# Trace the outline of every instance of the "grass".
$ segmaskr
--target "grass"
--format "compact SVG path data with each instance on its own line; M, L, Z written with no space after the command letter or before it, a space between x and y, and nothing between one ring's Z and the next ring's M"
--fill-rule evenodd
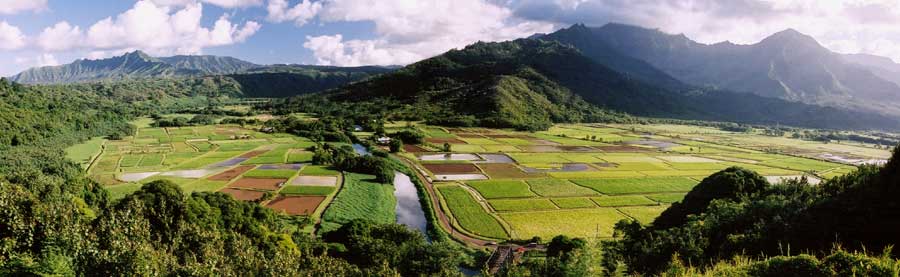
M599 192L610 195L625 194L634 194L664 192L686 192L691 190L698 182L692 179L680 177L674 178L638 178L616 179L593 179L571 180L579 185L591 188Z
M594 208L598 206L588 198L554 198L550 200L559 207L563 209L588 208Z
M141 155L124 155L119 164L120 167L134 167L138 165L139 164L142 157Z
M281 194L298 195L311 195L326 196L334 192L335 188L328 186L302 186L290 185L284 187L280 192Z
M294 176L298 172L295 170L270 170L257 169L246 172L243 177L253 178L267 178L284 179L288 179Z
M546 211L538 212L504 213L499 215L512 227L513 237L518 239L531 238L535 236L548 240L557 235L564 235L587 238L600 237L611 237L614 225L626 217L614 209L610 208L599 208L593 209Z
M318 165L309 165L303 167L300 172L301 175L314 176L335 176L340 175L340 172L333 170L326 166Z
M314 155L314 153L312 152L307 152L303 151L305 152L292 152L288 154L287 161L289 163L300 163L311 162Z
M464 144L451 144L451 150L454 152L476 153L479 152L490 152L483 148L484 147L478 145Z
M162 164L168 166L176 165L182 163L195 157L200 155L200 153L193 152L189 153L171 153L167 154Z
M683 193L666 193L662 194L656 194L646 195L646 197L650 199L661 203L665 203L669 204L682 201L684 197L687 194Z
M164 155L160 154L145 154L141 160L138 165L143 167L144 166L157 166L162 164L164 157Z
M438 188L453 216L462 228L479 235L494 238L507 238L508 236L502 225L481 206L464 188L457 186L447 186Z
M613 171L602 170L598 171L569 172L552 172L546 173L552 177L562 179L568 179L591 178L636 178L645 177L646 175L640 172L634 171Z
M663 205L659 206L645 206L625 207L621 207L617 209L622 212L635 219L643 224L650 224L656 218L664 211L670 206L667 205Z
M591 198L596 204L602 207L611 207L634 206L653 205L657 205L657 202L650 199L644 196L640 195L625 195L621 196L611 196L597 197Z
M242 164L280 164L284 163L285 159L284 156L257 156L243 162Z
M471 145L494 145L505 144L491 139L483 138L458 138L461 140Z
M530 191L528 185L522 181L516 180L511 180L497 181L492 180L488 181L471 181L466 184L476 189L485 199L504 198L536 197L536 195Z
M395 210L396 200L394 196L394 189L392 185L373 182L374 176L354 173L346 173L345 180L343 188L338 192L333 201L324 212L322 219L333 224L323 227L322 231L326 232L335 227L354 219L366 219L378 223L386 224L395 222L396 218Z
M198 179L191 182L187 182L186 184L181 186L184 191L186 195L196 191L200 192L201 191L216 191L223 188L228 184L224 181L217 181L202 179Z
M489 201L490 205L496 210L500 212L509 211L525 211L548 210L554 210L558 207L548 199L496 199Z
M541 196L549 197L566 196L590 196L599 194L596 191L576 185L566 180L560 179L535 179L526 181L530 186L532 191Z
M81 143L71 146L65 149L66 154L66 158L80 164L85 169L95 157L101 153L102 145L107 140L102 137L96 137Z
M832 163L809 159L792 157L792 158L781 159L764 161L762 164L768 166L803 171L823 171L835 168L841 167L841 165Z

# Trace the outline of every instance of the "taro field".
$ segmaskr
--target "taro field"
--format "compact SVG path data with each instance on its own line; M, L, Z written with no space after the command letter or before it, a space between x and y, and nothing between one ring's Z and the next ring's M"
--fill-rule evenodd
M809 158L816 155L801 155L764 151L765 147L732 143L716 143L715 137L730 133L710 128L660 125L651 130L645 126L613 125L555 125L550 130L532 133L480 128L449 128L417 125L426 134L425 143L405 148L404 156L415 162L418 169L433 182L439 193L442 208L453 217L452 224L459 230L477 237L492 239L526 239L537 236L547 239L559 234L581 237L608 238L612 236L613 227L619 220L628 219L649 224L670 205L678 201L705 177L728 167L739 166L756 171L773 182L805 176L813 183L855 170L852 164ZM450 152L443 152L445 143L450 145ZM673 131L661 132L670 127Z
M324 167L309 165L313 154L307 150L317 144L304 138L286 134L271 134L229 125L212 125L180 128L139 128L134 136L119 140L92 140L83 145L75 145L69 153L87 163L89 176L104 185L114 198L120 198L140 188L142 184L156 180L169 180L181 186L185 193L208 191L218 191L231 195L238 200L254 201L289 215L311 216L318 218L339 190L342 183L342 173Z

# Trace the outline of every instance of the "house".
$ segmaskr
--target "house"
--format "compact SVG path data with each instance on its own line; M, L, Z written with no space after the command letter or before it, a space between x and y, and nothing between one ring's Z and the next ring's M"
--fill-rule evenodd
M260 132L267 133L274 133L275 131L273 127L262 127L264 128L260 128Z
M390 143L391 142L391 138L387 137L380 137L376 139L376 142L379 144L385 145Z

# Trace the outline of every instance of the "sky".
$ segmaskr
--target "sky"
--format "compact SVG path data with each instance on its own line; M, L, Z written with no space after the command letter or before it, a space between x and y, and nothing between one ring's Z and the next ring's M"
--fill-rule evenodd
M877 54L900 61L900 1L860 0L478 0L0 0L0 60L0 76L12 75L31 67L63 64L79 59L100 59L139 49L155 56L208 54L231 56L260 64L293 63L348 66L369 65L404 65L479 41L504 41L557 30L578 23L597 27L610 22L633 24L674 34L682 34L703 43L727 41L745 44L758 42L770 34L789 28L811 35L823 45L836 52Z

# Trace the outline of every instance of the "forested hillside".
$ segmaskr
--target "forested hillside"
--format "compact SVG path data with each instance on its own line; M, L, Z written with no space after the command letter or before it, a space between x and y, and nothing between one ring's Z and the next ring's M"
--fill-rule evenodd
M554 41L521 39L514 41L495 43L479 43L410 65L395 72L352 84L314 96L291 99L276 107L282 112L300 111L346 114L356 111L379 114L393 118L427 120L437 124L517 128L531 130L546 128L554 122L625 122L634 120L622 113L650 117L728 121L744 123L779 124L818 128L870 129L899 129L900 123L896 119L876 114L797 103L749 94L707 89L684 89L675 91L640 81L662 73L632 60L616 66L627 70L624 75L584 55L577 48ZM677 88L685 88L670 78L661 85Z

